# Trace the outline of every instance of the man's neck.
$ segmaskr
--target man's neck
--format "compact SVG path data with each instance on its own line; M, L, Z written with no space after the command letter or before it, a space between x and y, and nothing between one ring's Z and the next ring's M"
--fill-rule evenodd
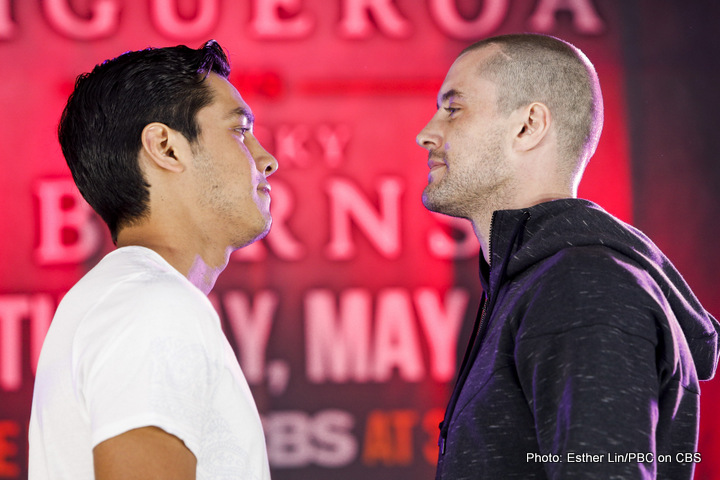
M232 248L227 248L223 250L219 248L212 249L208 248L194 248L193 243L177 239L171 242L163 235L155 235L150 231L142 228L132 227L127 227L118 234L117 247L132 246L141 246L153 250L198 288L206 294L211 291L219 275L227 265Z
M490 233L492 213L488 214L490 215L477 217L470 220L474 231L479 243L480 243L482 253L487 263L489 263Z
M196 255L195 259L192 264L186 275L189 280L193 284L207 295L212 289L218 277L226 267L229 259L230 250L228 250L223 263L215 267L208 265L200 255Z

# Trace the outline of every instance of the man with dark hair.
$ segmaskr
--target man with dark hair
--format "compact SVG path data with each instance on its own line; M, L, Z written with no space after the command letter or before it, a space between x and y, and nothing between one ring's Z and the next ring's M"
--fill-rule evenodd
M643 233L611 216L595 204L577 198L577 187L585 167L596 148L604 116L598 76L585 55L572 45L550 36L522 34L489 38L464 49L450 68L437 98L437 112L416 139L428 152L429 179L422 201L429 210L470 220L481 246L480 271L484 293L482 304L441 428L437 479L643 478L692 479L698 432L699 382L713 377L718 360L718 323L701 305L673 265Z
M267 454L260 419L250 391L207 295L227 263L231 252L265 236L271 224L268 176L277 169L277 162L253 137L253 113L227 78L231 68L219 44L211 40L197 50L182 46L129 52L95 67L91 73L79 76L62 116L58 132L63 153L80 192L107 224L118 249L107 255L68 292L58 307L41 352L36 378L30 427L29 479L162 479L269 478Z

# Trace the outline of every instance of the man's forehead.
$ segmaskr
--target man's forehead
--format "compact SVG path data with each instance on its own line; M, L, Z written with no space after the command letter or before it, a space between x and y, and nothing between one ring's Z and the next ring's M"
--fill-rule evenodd
M249 122L253 124L255 117L249 105L244 100L239 92L234 85L228 81L226 81L231 93L231 98L230 103L233 105L230 111L230 114L235 117L240 117L245 119Z
M475 50L468 51L457 58L448 71L437 97L438 107L445 101L456 99L465 99L476 94L478 90L494 89L494 84L488 79L482 75L483 64L501 49L496 45L488 45Z
M473 79L467 76L475 77L477 69L473 68L474 62L468 62L473 59L467 59L468 54L466 53L457 58L448 71L437 97L438 105L453 98L461 98L465 96L467 88L464 84Z
M213 103L222 109L224 117L231 119L239 119L246 123L254 123L254 115L251 109L244 100L236 88L225 78L212 74L208 76L213 94Z
M474 50L467 51L459 56L453 63L449 69L445 80L446 82L454 78L471 76L476 77L482 74L485 64L498 54L506 55L498 45L491 44L489 45L480 47Z

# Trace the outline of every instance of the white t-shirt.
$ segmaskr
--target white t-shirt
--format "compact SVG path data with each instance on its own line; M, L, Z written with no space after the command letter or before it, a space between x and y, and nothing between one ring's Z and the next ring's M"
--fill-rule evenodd
M81 480L94 478L92 449L105 440L139 427L156 426L180 438L197 458L197 479L270 479L265 442L260 419L252 395L234 354L221 329L220 320L206 296L154 251L141 247L123 247L109 254L71 289L60 303L44 343L38 364L29 430L29 480L56 479Z

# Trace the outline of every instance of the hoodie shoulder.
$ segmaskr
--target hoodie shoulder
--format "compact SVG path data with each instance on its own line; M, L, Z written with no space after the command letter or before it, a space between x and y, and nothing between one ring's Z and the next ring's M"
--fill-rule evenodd
M636 264L600 244L564 248L546 259L528 274L525 284L531 285L532 298L529 304L533 311L529 318L540 318L526 326L525 334L533 336L601 325L618 329L626 333L643 338L656 345L657 339L655 324L656 318L672 314L665 298L651 276Z
M718 361L718 336L720 325L702 306L680 273L656 245L641 231L617 219L592 202L575 199L564 199L538 205L529 209L530 216L522 241L508 266L507 273L509 278L540 270L547 273L539 281L546 282L555 279L552 285L561 285L564 305L574 305L595 319L606 315L610 309L619 316L634 318L639 310L652 311L675 322L662 324L678 330L677 334L687 342L700 378L704 380L712 378ZM589 313L589 305L598 312ZM629 327L636 331L636 326L630 322Z

